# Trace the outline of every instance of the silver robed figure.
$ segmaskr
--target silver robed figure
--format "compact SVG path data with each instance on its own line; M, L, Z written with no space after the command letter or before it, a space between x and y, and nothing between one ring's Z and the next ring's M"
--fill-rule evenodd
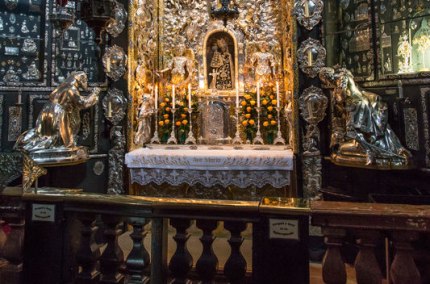
M402 146L400 141L388 123L388 115L387 106L378 95L361 89L354 81L354 77L349 70L342 68L333 69L333 68L326 67L321 70L319 75L324 84L334 88L332 104L333 113L332 118L332 134L331 139L332 159L335 163L348 166L383 169L402 169L412 167L412 156L410 152Z
M80 111L91 107L98 102L100 89L95 87L89 96L81 96L80 89L87 91L88 87L87 75L81 71L73 72L73 73L52 92L49 97L49 101L44 106L38 117L34 128L26 131L20 135L15 145L16 149L27 153L37 162L41 165L78 163L88 159L88 150L84 147L77 145L77 135L79 131L81 122L80 115Z

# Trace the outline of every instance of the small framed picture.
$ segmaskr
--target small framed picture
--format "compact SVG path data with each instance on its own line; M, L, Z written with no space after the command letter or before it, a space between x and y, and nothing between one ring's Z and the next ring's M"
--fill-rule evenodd
M61 46L61 50L66 50L79 51L80 49L80 29L77 27L71 27L65 31L64 32L62 36Z

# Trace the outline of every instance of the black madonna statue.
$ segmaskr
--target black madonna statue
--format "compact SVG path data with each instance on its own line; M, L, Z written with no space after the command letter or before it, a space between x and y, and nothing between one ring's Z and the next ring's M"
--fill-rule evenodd
M330 87L334 88L332 104L333 105L331 145L332 151L332 161L337 164L357 167L381 169L405 169L413 167L411 154L408 150L404 148L396 135L393 131L388 123L388 117L387 106L378 95L361 89L354 81L354 77L349 70L342 68L333 68L325 67L320 71L319 76L323 83Z
M56 164L73 164L85 161L88 157L88 152L86 148L77 146L76 142L78 133L80 128L80 110L88 108L98 103L100 88L94 88L91 94L83 97L80 93L80 88L85 91L88 89L87 76L83 71L78 71L73 73L50 94L49 98L49 102L45 104L37 119L35 127L21 134L14 147L19 150L27 153L38 163L43 165Z

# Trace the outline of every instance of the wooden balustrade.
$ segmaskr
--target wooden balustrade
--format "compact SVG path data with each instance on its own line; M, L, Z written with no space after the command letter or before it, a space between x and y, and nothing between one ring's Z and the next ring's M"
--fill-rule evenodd
M422 206L313 201L310 207L296 199L265 199L259 202L172 199L129 196L109 196L90 194L60 192L7 197L0 195L0 227L6 221L12 230L8 237L0 232L0 256L7 257L7 264L16 265L18 273L8 275L8 281L4 282L4 260L0 265L0 283L20 283L22 275L19 271L22 267L22 237L24 229L24 203L30 211L33 205L42 204L56 205L56 215L50 227L44 226L43 222L34 222L27 213L27 248L50 247L45 241L43 233L48 234L43 228L57 228L70 229L65 222L79 220L80 230L63 231L63 235L78 235L79 246L74 250L66 243L74 238L64 237L51 245L61 249L48 252L47 262L40 263L34 252L27 254L24 260L24 274L39 272L25 277L25 283L40 283L39 277L50 272L51 267L63 263L64 251L74 251L76 266L62 267L64 271L56 274L52 282L43 277L45 283L188 283L196 281L200 283L263 283L268 279L268 283L305 283L309 281L306 252L308 216L312 216L312 225L321 227L327 248L322 267L322 276L325 283L347 283L347 276L342 249L345 242L355 240L359 251L354 264L357 283L375 284L380 283L422 283L420 271L415 262L414 244L423 234L428 235L430 228L430 206ZM213 246L215 238L214 231L222 221L230 236L225 240L231 251L223 270L219 270L219 261ZM203 252L194 259L188 250L189 228L193 223L201 232L199 239ZM241 252L243 241L242 232L252 223L253 248L252 268ZM176 231L172 237L177 247L171 259L167 262L167 247L168 221ZM389 240L391 257L385 266L377 253L385 240ZM132 246L128 255L118 243L118 238L127 236ZM95 233L102 233L101 244L95 241ZM146 246L144 241L150 232L151 246ZM65 271L77 267L74 274ZM279 223L288 226L278 228ZM301 228L295 231L296 223Z
M413 243L419 239L420 234L428 235L430 228L430 206L364 203L334 202L315 201L311 203L312 225L321 227L327 248L323 261L322 272L324 282L330 284L337 284L346 283L347 277L344 263L340 248L344 245L346 235L352 236L357 242L359 251L354 264L357 284L372 284L383 283L384 278L389 283L397 284L410 283L416 284L421 283L420 274L413 257ZM381 265L375 254L375 248L379 242L383 244L385 239L389 240L390 246L387 251L393 251L394 255L393 259L388 259L386 265L388 270L387 277L383 276Z
M78 220L80 224L80 230L67 231L63 234L78 235L79 245L75 250L76 270L69 279L62 278L61 283L162 283L188 283L196 281L200 283L259 283L253 275L275 274L270 261L282 262L274 255L265 255L266 248L273 252L275 242L269 238L267 225L270 218L293 218L302 227L307 227L309 211L306 206L299 206L290 198L281 203L279 198L264 206L259 202L173 199L130 196L110 196L72 192L60 192L48 193L44 192L37 194L25 194L22 198L27 205L50 204L57 206L53 223L64 228L68 228L65 223ZM268 260L263 266L250 266L241 252L243 241L242 232L247 229L248 224L252 224L252 235L259 236L260 251L252 256ZM219 262L213 246L215 238L214 233L221 221L230 235L226 240L225 246L230 246L230 253L222 271L219 268ZM188 250L189 228L194 222L201 231L201 237L195 240L200 241L203 249L200 256L193 258ZM168 230L167 219L176 231L172 236L177 248L167 264L166 241ZM128 236L132 245L129 253L119 246L118 239ZM48 273L50 263L41 264L33 260L34 265L43 273ZM303 258L307 259L305 250L298 252L296 248L290 258L294 259ZM151 247L146 247L144 241L149 232L144 228L150 222ZM34 237L30 231L29 245L44 241L40 235ZM62 262L63 252L53 253L52 261ZM102 243L96 243L95 235L103 232ZM288 275L282 280L288 283L303 283L302 281L290 280ZM63 251L74 251L67 243L63 243ZM308 267L299 272L305 274L302 279L308 278ZM29 275L27 283L40 283ZM30 217L28 221L36 228L41 223L33 222ZM287 267L290 271L289 275L298 271L293 267ZM58 242L65 242L74 238L64 237ZM290 241L276 238L276 244ZM288 249L278 256L284 257L289 255ZM65 277L70 274L63 271L61 275ZM300 246L306 250L306 242ZM300 243L301 237L293 242ZM252 263L261 263L257 260ZM44 278L45 283L50 283Z

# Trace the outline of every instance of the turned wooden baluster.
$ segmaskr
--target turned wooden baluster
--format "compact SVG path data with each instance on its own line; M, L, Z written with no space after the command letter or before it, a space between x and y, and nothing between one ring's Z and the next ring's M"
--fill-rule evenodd
M224 226L231 234L229 241L228 241L231 247L231 253L228 259L225 264L224 273L229 282L233 284L238 283L245 283L245 276L247 267L247 263L240 250L240 248L244 240L241 235L241 232L245 230L247 226L245 222L234 222L226 221Z
M212 245L215 239L212 233L212 231L216 229L218 225L218 221L208 220L197 220L196 226L203 231L203 235L200 239L203 246L203 250L201 255L196 264L196 269L199 275L202 284L208 283L212 283L217 271L218 267L218 259L214 253Z
M78 265L81 267L81 272L78 274L76 283L93 283L97 281L99 277L100 273L97 268L98 267L97 263L100 256L100 249L98 244L94 240L94 235L98 228L95 224L95 216L91 214L87 213L77 214L78 221L79 219L82 224L80 246L76 256Z
M120 271L121 266L124 262L124 256L122 251L118 244L118 237L122 231L120 228L122 223L122 218L118 216L108 215L103 215L102 219L106 227L104 231L104 235L107 245L103 253L100 258L100 270L101 274L100 279L100 283L124 283L124 275Z
M379 231L373 231L361 230L356 232L358 238L357 242L359 246L359 252L355 261L356 279L358 284L378 284L382 283L383 276L376 258L374 251L374 249L380 237Z
M410 243L418 239L418 232L408 232L392 232L392 240L395 250L395 256L393 261L391 265L390 274L391 280L393 284L402 284L406 283L411 284L417 284L421 283L420 278L420 274L417 268L411 253L412 253L413 249Z
M191 221L184 219L171 219L170 223L176 230L176 235L172 238L176 241L177 246L176 250L170 261L169 265L169 269L171 273L173 280L174 281L170 283L177 284L188 283L188 274L192 267L193 263L193 259L187 248L186 243L190 236L186 231L191 225Z
M323 228L322 231L325 238L325 244L327 245L327 249L325 255L323 259L322 271L323 277L323 281L328 284L342 284L346 283L346 269L341 255L340 250L343 244L343 239L345 235L345 230L341 229L329 228Z
M129 235L133 241L133 247L126 261L126 268L128 276L127 279L127 283L134 284L141 284L149 282L149 278L143 275L145 270L150 264L150 258L149 254L144 245L144 239L148 233L144 231L144 226L149 223L149 219L141 218L129 218L128 220L129 224L133 226L133 232Z

